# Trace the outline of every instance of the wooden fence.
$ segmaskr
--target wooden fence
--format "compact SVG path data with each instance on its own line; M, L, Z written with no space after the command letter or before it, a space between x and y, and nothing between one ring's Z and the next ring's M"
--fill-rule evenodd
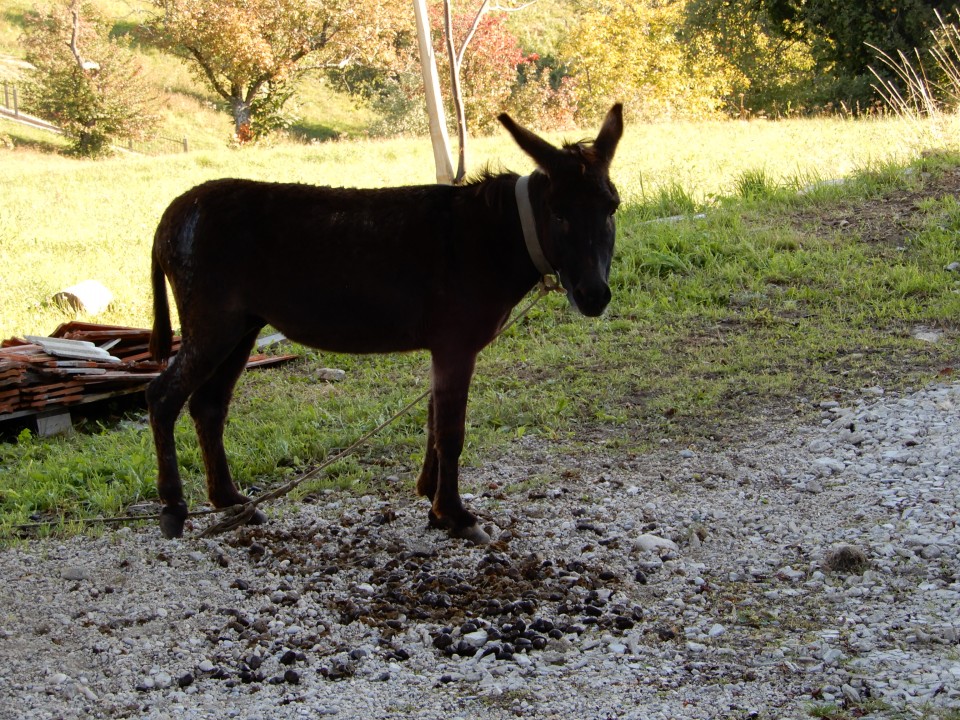
M19 93L17 85L5 80L3 82L3 106L13 111L14 116L19 116Z

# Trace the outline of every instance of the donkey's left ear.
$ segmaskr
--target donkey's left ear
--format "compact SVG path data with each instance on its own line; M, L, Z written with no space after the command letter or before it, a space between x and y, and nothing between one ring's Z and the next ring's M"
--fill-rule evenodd
M616 148L623 132L623 118L622 114L623 108L622 103L616 103L608 112L596 139L593 147L602 163L608 164L612 161Z
M548 142L515 122L505 113L498 115L498 119L508 131L523 151L533 159L541 169L549 174L559 157L563 157L563 153Z

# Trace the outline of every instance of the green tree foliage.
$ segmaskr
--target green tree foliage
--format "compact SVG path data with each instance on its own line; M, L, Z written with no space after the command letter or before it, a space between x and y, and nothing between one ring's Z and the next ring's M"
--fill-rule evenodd
M642 119L707 117L714 113L782 115L834 107L863 108L873 103L873 76L868 67L878 63L869 43L893 55L917 48L923 52L933 44L933 30L938 26L935 11L947 12L954 2L929 2L925 0L631 0L576 0L577 21L560 45L559 53L571 63L578 85L580 110L587 116L597 115L612 99L621 99Z
M712 38L704 34L683 35L688 0L625 0L621 2L593 2L586 6L558 51L569 60L578 84L580 109L584 120L592 121L616 100L621 100L636 119L700 119L718 115L732 90L735 74L729 62L718 53Z
M28 79L23 108L56 124L72 139L74 152L81 155L92 156L106 152L112 139L144 139L160 120L153 110L155 101L142 77L141 68L128 48L121 40L109 37L109 26L88 3L75 0L68 5L61 4L42 10L31 11L25 17L23 43L27 59L36 69Z
M533 53L526 56L524 63L517 67L517 81L513 88L509 102L511 113L521 123L541 129L564 129L576 127L578 104L578 82L569 73L568 67L553 55L542 56Z
M849 102L870 102L873 79L869 66L878 67L875 54L867 44L874 46L893 56L899 51L910 53L916 48L925 51L933 42L932 31L939 27L935 12L945 15L956 5L956 0L860 0L853 2L846 0L743 0L759 7L769 18L773 31L785 38L804 40L809 44L819 72L829 75L835 81L826 91L827 95Z
M389 52L394 33L390 28L401 0L150 0L160 13L144 27L150 37L188 62L200 78L229 104L238 139L244 141L266 134L284 123L283 106L291 96L293 83L308 70L373 60L378 53Z
M801 37L778 32L767 13L753 0L691 0L687 5L682 33L684 37L699 38L710 45L729 65L731 85L729 93L723 100L729 114L740 116L759 114L775 117L807 110L818 94L818 76L809 43Z
M365 100L383 119L370 130L373 135L414 134L426 132L427 126L419 61L417 37L413 9L408 0L399 0L392 13L384 13L384 20L380 33L383 38L380 52L366 55L354 62L342 63L326 69L327 76L340 89Z

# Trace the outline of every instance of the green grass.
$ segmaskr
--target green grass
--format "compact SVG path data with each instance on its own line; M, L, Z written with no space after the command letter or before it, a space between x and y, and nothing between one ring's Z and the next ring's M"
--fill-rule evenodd
M22 51L19 44L19 39L23 31L22 17L36 5L32 0L1 0L0 5L0 55L6 55L16 57L22 57ZM0 72L2 72L2 63L0 63ZM0 78L4 77L0 73Z
M151 320L146 280L153 231L165 206L177 195L203 180L226 176L362 187L431 182L435 179L429 143L423 139L290 144L235 150L220 148L154 158L121 156L91 164L56 155L57 137L24 132L18 126L0 119L0 134L10 138L18 151L4 154L0 177L4 190L0 203L0 284L6 289L0 301L0 336L51 331L67 317L48 301L58 291L88 277L101 280L116 297L112 311L101 319L143 326ZM765 178L782 185L815 172L833 179L878 163L867 160L886 147L884 160L906 157L897 122L817 120L746 124L738 123L629 127L612 170L625 204L621 224L627 228L641 220L701 210L732 194L756 156L762 155ZM503 166L527 173L532 165L504 135L473 141L474 169ZM672 264L704 261L697 257L681 257L664 246L661 256L647 256L644 260L668 272ZM698 154L673 156L664 149L700 147ZM672 230L642 230L652 243L661 243L660 234ZM702 252L716 252L716 241L707 243Z
M918 225L901 250L861 241L851 232L812 230L797 219L882 197L960 164L958 156L932 157L913 164L912 175L890 159L903 156L895 123L826 121L629 128L611 171L624 196L612 281L615 299L605 316L593 321L574 315L561 295L552 295L481 356L471 398L465 465L469 466L500 452L523 452L516 438L538 435L561 452L610 452L620 457L641 454L665 438L693 446L724 445L765 421L807 413L818 401L879 383L890 390L923 383L957 361L956 331L960 305L956 276L943 267L959 256L960 203L951 197L921 202ZM78 161L25 144L0 153L0 287L0 336L48 331L70 317L49 304L50 295L67 285L92 276L114 290L115 304L99 321L149 325L148 257L153 227L171 198L199 181L225 175L361 186L433 181L431 152L426 139L281 145L237 151L213 150L156 158L119 157L99 162ZM424 354L368 357L338 356L301 349L302 359L282 369L246 373L238 388L227 433L228 454L240 485L267 487L311 466L382 420L426 387L428 362ZM0 447L0 529L37 514L76 517L116 512L133 501L154 497L155 460L148 431L136 413L121 421L88 422L71 438L40 439L27 432ZM412 478L422 457L425 409L421 407L302 492L331 486L383 492L388 474ZM183 417L176 428L184 475L192 504L204 500L201 463L191 423ZM502 137L474 142L477 160L529 172L530 163ZM909 337L915 323L946 328L947 341L930 346ZM686 169L664 150L696 143L703 148ZM342 367L348 378L334 386L314 379L318 366ZM706 219L649 223L650 218L704 210ZM843 176L849 181L797 193L810 179ZM757 152L765 146L764 160L732 158Z

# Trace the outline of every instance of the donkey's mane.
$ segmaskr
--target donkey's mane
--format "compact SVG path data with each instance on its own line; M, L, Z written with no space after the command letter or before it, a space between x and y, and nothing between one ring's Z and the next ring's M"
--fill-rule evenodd
M513 202L514 192L514 185L513 180L520 176L515 172L503 170L497 171L488 164L465 182L462 187L470 191L472 196L481 198L486 206L495 211L499 212L508 207Z
M512 177L518 177L517 173L507 170L494 168L488 163L475 174L467 178L463 185L466 187L471 187L483 184L492 181L496 181Z
M598 156L592 140L581 140L576 142L566 142L562 145L562 149L568 152L579 161L589 163L597 162Z

